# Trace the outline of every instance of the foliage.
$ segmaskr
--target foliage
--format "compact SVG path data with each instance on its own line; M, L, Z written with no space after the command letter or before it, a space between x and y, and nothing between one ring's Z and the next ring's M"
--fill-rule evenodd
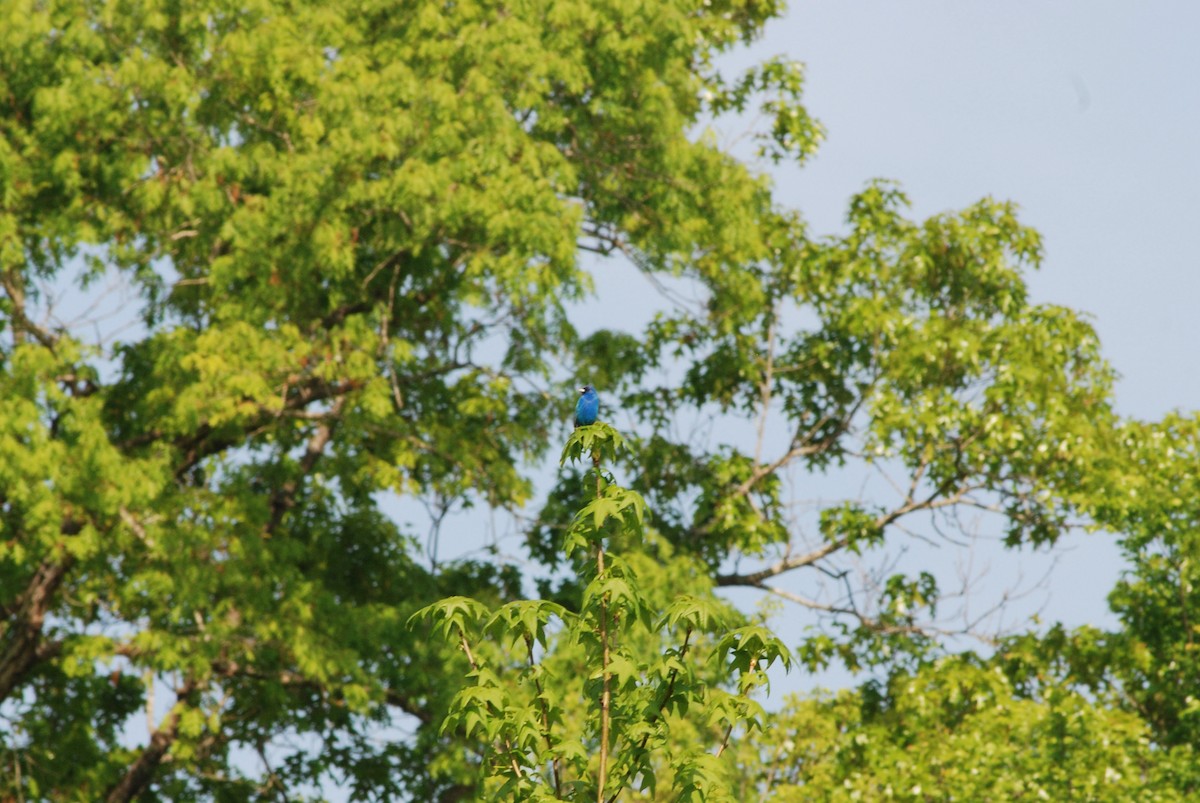
M912 801L1003 800L1181 801L1192 798L1177 783L1179 773L1195 763L1190 750L1165 753L1152 746L1146 724L1133 713L1099 707L1068 687L1049 686L1034 698L1020 693L1000 668L964 656L942 660L914 674L897 673L884 684L793 703L770 722L777 736L760 771L773 800L895 800Z
M564 551L589 556L582 568L584 585L577 612L549 601L519 600L492 610L469 598L449 597L416 613L413 620L430 622L443 641L457 642L469 661L471 684L458 692L441 727L487 746L477 799L614 799L635 788L654 798L660 784L672 786L668 797L677 800L730 800L728 762L720 763L734 730L761 727L763 708L749 695L767 682L767 670L776 662L791 663L787 648L761 625L732 626L730 611L709 595L676 594L664 603L654 600L633 566L608 549L609 543L639 543L643 537L643 500L618 484L600 466L624 444L619 433L602 423L577 429L567 443L562 459L579 460L590 455L595 465L587 485L594 490L566 533ZM700 733L710 732L717 743L711 753L692 739L672 738L673 731L689 726ZM731 683L733 692L706 681L694 656L705 653L716 677ZM584 717L566 718L563 701L586 700ZM646 648L659 643L670 645L651 657ZM493 662L478 657L485 646L492 647ZM510 645L520 651L508 656L503 648ZM508 679L495 666L506 666Z
M338 787L357 799L459 800L466 796L745 799L764 793L837 796L952 781L971 794L1117 795L1142 776L1164 800L1196 791L1187 758L1196 747L1196 420L1179 413L1159 422L1124 421L1113 409L1113 375L1085 316L1030 300L1023 275L1041 263L1041 241L1009 204L988 198L961 211L913 221L899 187L873 181L851 200L844 231L820 239L775 198L765 165L807 158L824 134L801 103L802 67L778 57L731 75L720 57L754 40L782 8L772 0L472 0L450 3L104 0L14 0L0 8L0 797L68 801L301 799ZM987 660L948 657L945 580L923 567L854 580L854 565L882 566L910 531L973 537L962 513L984 514L1010 547L1051 545L1078 525L1120 538L1130 569L1109 598L1122 627L1016 633ZM805 668L841 662L881 684L792 705L768 727L757 697L767 664L788 654L761 618L735 612L717 590L736 587L783 599L812 626L793 652ZM663 311L642 331L578 331L571 311L618 259L664 292ZM554 487L542 495L539 472L567 423L569 388L583 378L634 423L623 436L602 422L571 434ZM448 561L432 547L446 512L474 507L513 518L525 540L523 555L483 548L464 524ZM844 494L796 514L794 482L853 471L891 476L896 493ZM763 115L751 164L720 147L719 129L756 109ZM435 530L425 550L400 504L430 509ZM987 782L961 774L962 760L994 768ZM920 761L914 784L895 773L903 755ZM998 732L1038 747L1017 756ZM91 306L107 307L120 326L91 319Z

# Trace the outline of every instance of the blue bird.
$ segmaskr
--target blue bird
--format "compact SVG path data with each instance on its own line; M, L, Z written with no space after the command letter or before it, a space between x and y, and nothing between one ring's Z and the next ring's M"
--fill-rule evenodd
M595 423L598 415L599 398L593 387L585 385L579 389L580 397L577 402L575 410L575 427L590 425Z

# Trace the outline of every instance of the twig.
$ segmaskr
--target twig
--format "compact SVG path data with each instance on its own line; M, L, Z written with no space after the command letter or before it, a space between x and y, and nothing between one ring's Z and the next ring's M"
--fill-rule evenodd
M548 708L544 694L544 690L540 680L535 674L534 683L540 704L542 717L544 739L548 750L553 750L553 745L551 737L551 726ZM556 757L551 760L551 775L557 797L561 798L562 794L561 785L561 772L560 759ZM535 664L532 635L526 634L525 639L530 667L534 668Z
M678 668L674 666L669 673L666 691L658 706L648 719L646 724L651 725L657 722L672 697L678 674ZM678 654L680 661L688 653L690 638L694 631L690 628L685 632L685 637ZM638 752L644 751L651 734L648 730L643 736L638 746ZM614 803L622 790L618 789L605 803ZM632 766L627 771L626 778L621 787L622 789L628 780L628 774L636 768Z
M478 672L479 667L470 648L465 632L460 626L459 630L460 636L460 645L466 656L473 671ZM505 748L510 754L510 762L515 775L519 778L524 777L521 768L515 757L511 755L512 746L509 740L505 739Z
M719 758L724 753L727 748L734 725L732 719L725 733L722 743L715 754L715 758ZM749 663L746 674L753 673L756 669L758 661L758 657L753 657Z
M768 329L768 338L766 356L766 362L760 387L760 402L761 408L758 421L755 451L755 464L760 465L764 441L765 430L772 394L772 387L774 376L774 365L776 330L776 321L773 314Z

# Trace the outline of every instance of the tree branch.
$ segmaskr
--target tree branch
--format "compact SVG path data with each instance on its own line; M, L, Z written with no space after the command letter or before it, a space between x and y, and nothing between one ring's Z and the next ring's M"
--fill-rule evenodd
M798 433L789 451L771 463L758 466L750 476L736 487L729 495L730 500L746 496L761 480L777 471L796 458L819 454L829 450L837 443L838 438L848 430L855 416L866 398L865 393L845 415L834 430L817 442L812 440L820 429L833 420L831 415L824 416L803 434ZM694 530L694 536L704 536L711 532L717 521L715 517L710 519Z
M663 698L647 720L647 725L653 726L659 719L671 699L678 676L678 667L673 667L669 673L667 686ZM629 782L629 776L636 769L636 765L631 765L627 768L625 777L615 793L609 797L606 803L615 803L621 792ZM690 639L694 631L690 628L686 630L685 637L677 657L681 662L688 652ZM647 730L638 745L638 752L644 751L652 732Z
M176 469L175 476L180 477L205 457L215 454L237 445L249 434L261 428L284 412L303 408L312 403L342 396L362 385L357 381L347 381L342 383L314 385L300 388L297 393L286 401L281 411L275 411L264 408L258 416L245 423L237 432L219 437L213 437L213 430L207 423L202 425L194 435L176 441L176 447L185 453L184 459Z
M800 567L811 565L825 557L845 547L849 542L849 538L843 538L828 543L803 555L787 556L761 570L745 574L724 574L716 576L716 583L720 586L732 586L745 585L760 588L763 581Z
M322 454L325 447L331 439L334 425L345 404L345 397L341 396L335 401L328 420L317 426L307 444L305 453L299 464L299 475L284 482L273 491L271 498L271 516L263 534L269 535L275 532L287 511L295 505L295 498L301 481L311 473Z
M11 315L15 325L13 335L15 343L20 344L23 340L23 333L31 334L38 342L49 350L54 351L57 345L58 337L42 327L37 325L26 314L26 296L22 278L13 271L0 272L0 282L12 303Z
M757 424L757 432L755 448L755 463L760 465L764 443L766 424L772 396L774 378L776 341L776 322L773 308L771 320L768 327L768 337L765 366L760 384L760 404L761 408Z
M110 788L106 798L107 803L128 803L146 790L177 737L180 714L189 704L184 700L198 688L196 682L189 680L180 688L176 690L177 702L158 729L152 733L149 743L119 781Z
M313 403L340 397L362 386L362 381L350 380L337 383L323 383L314 378L310 384L297 387L295 393L286 399L281 409L260 407L258 414L245 422L236 430L219 437L214 437L216 429L206 422L202 423L193 434L175 438L171 443L174 447L185 453L185 458L176 469L175 476L179 478L203 458L237 445L249 434L261 429L272 421L304 408ZM164 438L164 432L152 430L114 444L119 450L126 451L150 445Z
M746 574L729 574L716 576L716 586L749 586L761 588L763 581L801 567L807 567L844 548L851 542L849 538L839 538L802 555L782 557L766 568ZM902 517L920 510L934 510L970 501L965 496L978 488L972 485L960 486L953 496L942 497L959 478L948 479L924 499L907 498L904 504L876 518L875 527L881 530Z
M0 701L5 700L34 666L41 660L56 654L57 648L43 649L42 639L44 622L54 595L73 562L68 554L59 558L47 559L41 563L19 598L10 608L15 611L13 619L0 628L0 640L4 640L3 652L0 656Z
M838 615L851 616L868 629L884 635L905 634L951 637L968 635L990 645L997 645L997 640L977 632L973 627L986 617L980 617L960 629L952 629L931 624L892 624L868 615L852 605L848 607L821 603L782 588L764 583L757 587L772 594L810 609Z
M551 736L551 723L543 685L539 677L535 673L533 676L541 711L544 740L548 751L553 751L553 742ZM562 798L562 783L561 764L560 759L556 757L551 760L551 774L556 796ZM531 669L536 667L533 645L533 638L526 633L525 639L528 661Z

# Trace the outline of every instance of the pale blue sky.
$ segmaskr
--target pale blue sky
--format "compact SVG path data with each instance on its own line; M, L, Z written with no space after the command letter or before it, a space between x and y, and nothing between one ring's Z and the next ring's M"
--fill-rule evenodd
M785 53L807 64L807 104L828 130L828 139L806 169L778 173L780 198L802 210L817 232L838 227L847 197L873 176L900 180L921 215L961 207L987 194L1018 202L1024 219L1044 234L1047 257L1042 271L1030 279L1035 298L1091 312L1108 358L1122 375L1117 404L1128 414L1155 418L1170 409L1200 407L1196 346L1200 341L1200 260L1196 257L1195 234L1200 226L1200 4L1180 2L910 2L809 0L792 3L787 18L772 25L756 53Z

